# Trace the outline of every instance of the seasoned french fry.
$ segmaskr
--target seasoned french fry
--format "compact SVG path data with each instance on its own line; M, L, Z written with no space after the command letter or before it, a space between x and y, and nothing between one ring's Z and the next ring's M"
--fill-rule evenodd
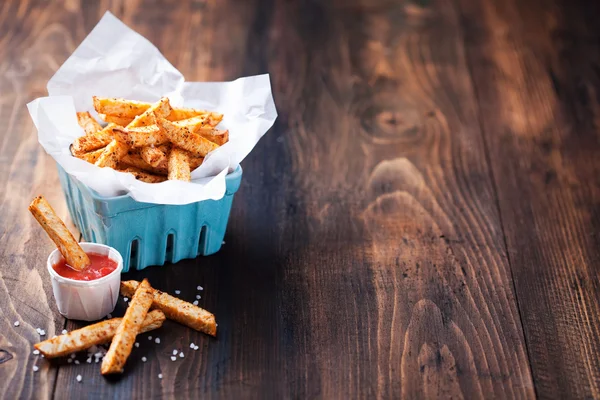
M84 350L93 346L110 342L123 318L112 318L112 319L93 324L41 342L33 346L48 359L60 357L73 353ZM166 318L163 312L159 310L153 310L147 314L143 321L140 333L147 332L161 327Z
M36 196L29 206L29 210L56 245L69 266L79 271L83 270L91 264L88 256L75 239L62 220L58 217L53 209L43 196Z
M152 125L156 123L156 118L163 118L169 115L172 109L169 102L168 98L164 97L150 107L144 112L136 117L130 124L125 127L130 128Z
M76 157L93 164L94 164L103 152L105 148L103 148L82 154Z
M95 133L102 130L102 126L93 118L89 112L76 112L78 123L84 130L87 135Z
M100 167L109 167L116 170L118 164L128 151L129 150L127 145L114 139L106 147L103 152L96 161L95 164Z
M130 147L135 148L147 146L157 146L168 142L168 138L157 125L148 125L150 126L134 127L130 128L118 127L113 128L113 134L115 139L126 144Z
M172 143L181 148L187 150L193 154L204 157L205 155L219 147L218 145L206 139L199 135L192 132L189 127L181 127L163 118L158 118L158 124Z
M147 172L157 175L167 175L168 173L167 163L166 161L156 167L154 167L148 163L140 156L140 152L136 149L131 149L121 160L121 164L138 168Z
M229 138L229 130L218 130L211 127L207 128L201 128L195 132L203 137L220 146L228 142Z
M147 279L144 279L138 287L122 320L116 331L108 351L102 362L101 371L103 375L114 373L121 373L133 346L137 335L140 331L145 318L153 301L153 291Z
M106 146L113 140L112 131L116 124L108 124L105 128L97 132L85 135L76 139L73 143L71 147L71 153L76 157L81 155L98 149Z
M189 155L189 160L190 168L192 171L199 167L203 162L204 158L204 157L197 156L190 154Z
M131 123L133 121L134 117L131 118L127 117L121 117L112 115L100 114L99 113L100 118L104 121L108 123L112 123L111 122L124 127Z
M170 121L178 121L200 116L205 118L211 126L216 126L223 118L223 114L203 110L188 108L174 108L171 112L166 119Z
M140 102L132 100L127 100L120 98L105 98L93 96L93 101L94 109L100 114L110 115L119 117L134 118L144 112L151 107L151 103Z
M168 179L170 180L191 181L191 174L189 160L189 153L185 150L183 150L177 147L173 147L169 155L168 166Z
M157 147L145 146L140 151L140 155L144 161L153 166L159 168L166 167L168 160L168 155L171 148L171 144L165 144Z
M118 169L119 171L133 174L137 179L149 183L159 183L168 179L163 175L157 175L147 172L135 167L130 166L122 165L122 168Z
M152 309L159 309L165 313L166 317L194 329L216 337L217 328L215 318L213 314L199 307L163 292L152 288L153 296ZM124 296L130 296L135 293L140 283L134 280L121 282L121 294Z

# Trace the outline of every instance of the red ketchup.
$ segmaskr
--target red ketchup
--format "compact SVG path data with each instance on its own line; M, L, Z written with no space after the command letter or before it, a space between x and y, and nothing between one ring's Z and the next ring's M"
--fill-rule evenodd
M108 255L102 255L94 253L87 253L87 254L92 264L82 271L78 271L69 266L63 258L57 264L53 265L53 268L60 276L71 279L85 281L90 281L98 279L107 275L114 271L117 267L117 262L109 258Z

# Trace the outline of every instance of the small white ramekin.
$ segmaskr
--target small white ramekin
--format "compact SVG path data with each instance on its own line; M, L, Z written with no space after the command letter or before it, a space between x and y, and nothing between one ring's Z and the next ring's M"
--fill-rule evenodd
M47 268L51 277L54 296L60 313L70 319L89 321L95 321L101 319L114 310L119 294L121 274L123 267L123 259L119 252L113 248L102 244L90 243L79 243L86 253L93 253L104 255L117 262L117 268L108 275L92 281L83 281L62 277L53 269L53 265L57 264L63 257L57 248L49 256L47 262Z

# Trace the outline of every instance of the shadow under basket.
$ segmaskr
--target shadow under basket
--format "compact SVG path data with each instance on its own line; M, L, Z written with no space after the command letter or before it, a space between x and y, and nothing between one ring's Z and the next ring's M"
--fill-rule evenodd
M183 259L195 258L200 255L209 255L217 252L221 247L225 233L234 195L239 188L242 176L241 166L226 176L226 194L221 200L207 200L185 205L164 205L138 202L127 195L112 197L103 197L64 171L61 166L57 164L61 186L65 194L69 211L72 219L82 235L82 241L105 244L114 248L121 253L124 263L123 272L127 272L130 268L139 270L151 265L163 265L167 262L175 263Z

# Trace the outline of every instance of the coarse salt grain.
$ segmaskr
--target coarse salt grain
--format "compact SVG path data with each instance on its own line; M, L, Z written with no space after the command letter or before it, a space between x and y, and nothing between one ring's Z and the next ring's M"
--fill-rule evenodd
M180 358L184 358L184 353L182 352L180 352L179 355Z
M160 379L164 378L163 377L163 376L160 372L158 375L159 380Z
M148 340L152 340L152 336L148 336Z
M197 306L198 305L198 301L196 299L193 303L193 305Z
M52 338L56 338L57 336L58 335L53 335Z
M19 321L15 321L14 324L15 327L17 327L21 324L20 323Z
M86 359L86 361L88 364L92 362L92 361L91 357L90 357Z
M72 363L73 361L74 360L70 358L68 359L67 360L68 363Z
M199 299L197 300L201 299L201 296L200 295L196 295L196 299Z
M77 375L76 380L78 381L76 382L80 382L82 381L82 377L81 375Z
M74 360L74 363L77 365L81 364L80 363L80 361L78 360Z
M196 345L192 342L190 345L190 349L191 347L193 349L195 346Z
M36 372L39 370L38 366L33 365L35 366L33 366L33 371Z
M157 344L160 344L160 338L157 337L155 340L156 345Z
M178 350L173 350L173 353L171 354L176 355L178 354Z
M46 334L47 333L43 330L40 330L39 334L41 335L39 336L45 336Z
M176 361L177 358L175 356L171 356L171 360L174 361Z
M126 297L123 298L124 302L127 302L129 299Z
M179 290L175 290L175 294L179 294L178 295L182 292Z
M142 357L141 359L143 363L144 361L144 364L147 360L147 358L146 357Z
M194 350L198 350L199 348L199 347L197 344L194 348Z
M33 351L33 354L36 355L40 354L39 349L38 351L37 349Z
M138 348L139 348L139 343L137 342L135 342L135 347Z
M74 353L73 352L70 356L71 360L72 359L76 358L76 354Z
M61 333L63 334L63 335L68 333L69 332L65 329L63 329Z
M203 289L203 287L201 286L197 286L197 290L202 291Z

